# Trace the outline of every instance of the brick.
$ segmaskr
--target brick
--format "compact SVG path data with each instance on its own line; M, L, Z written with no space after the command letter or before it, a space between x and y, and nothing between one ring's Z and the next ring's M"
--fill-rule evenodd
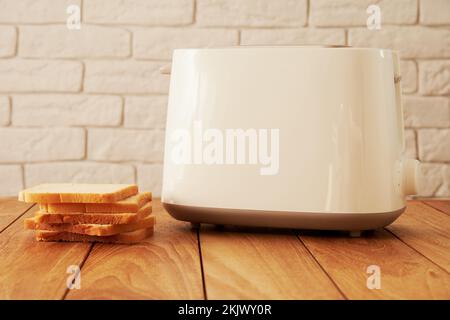
M80 62L70 61L40 60L7 59L9 60L0 60L0 92L35 92L44 91L67 92L74 92L79 91L81 87L82 73L83 66Z
M419 154L420 160L424 161L435 162L441 162L450 161L450 129L422 129L418 131L418 138Z
M70 94L66 95L60 94L45 94L43 95L21 95L13 96L13 109L12 124L19 126L116 126L121 123L122 115L122 99L116 96L76 95Z
M446 95L450 94L450 61L446 60L441 61L437 60L435 61L425 61L419 63L419 89L420 93L424 94L433 95Z
M450 29L425 27L419 26L413 26L409 27L384 27L379 30L369 30L365 28L349 29L349 44L353 46L364 47L378 47L399 50L402 58L439 58L450 57Z
M15 54L16 42L16 30L14 27L8 26L0 26L0 57L4 58L5 57L10 57L14 55Z
M381 28L383 28L383 24L414 24L417 20L417 15L418 7L417 0L383 0L379 1L367 0L314 0L310 2L310 24L316 26L366 26L369 15L366 11L369 6L375 4L379 6L381 11Z
M0 165L0 196L17 196L20 190L24 189L23 188L22 170L20 165Z
M160 161L163 159L164 137L164 131L160 130L142 130L120 129L90 129L88 132L88 158L93 160L118 161L132 161L132 160L153 162L151 161Z
M25 177L26 187L30 187L42 183L135 183L135 170L132 165L124 164L94 163L96 162L62 162L58 163L33 164L29 164L25 165Z
M422 163L420 167L421 169L421 173L419 183L419 189L418 196L429 197L434 196L443 183L443 164L438 164Z
M271 0L248 0L244 1L238 0L217 0L213 1L207 0L197 0L197 8L196 21L199 25L206 26L237 26L260 27L293 26L305 26L307 19L307 0L279 0L275 1Z
M446 165L441 165L443 166L442 170L443 178L443 182L440 188L436 191L435 196L440 197L450 197L450 164L444 164Z
M0 150L3 150L0 154L0 162L32 162L62 160L77 160L83 158L85 147L85 134L83 129L79 128L57 128L51 129L47 128L43 129L17 128L0 128Z
M161 197L162 182L163 166L162 164L144 164L137 166L137 182L139 186L140 190L151 191L154 197Z
M167 93L169 84L169 76L161 74L160 69L165 63L145 61L88 61L86 65L84 88L86 92L103 93L122 93L126 94L141 93Z
M413 159L417 159L416 140L416 135L414 131L412 130L405 130L404 139L405 137L405 149L403 153L403 155L407 158Z
M405 126L410 127L438 127L445 128L450 126L450 114L449 99L442 97L426 97L408 96L404 96L403 99L404 114L405 120Z
M301 29L247 29L241 31L241 44L246 45L310 45L314 44L327 45L345 45L345 31L342 29L324 29L305 28Z
M212 47L233 46L238 44L238 30L212 29L176 28L137 28L133 30L133 53L135 57L147 59L171 59L173 50L179 48L191 48Z
M0 126L4 126L9 124L10 122L10 101L8 97L4 96L0 96Z
M421 0L420 3L420 23L427 25L450 25L450 0Z
M85 0L83 4L84 8L84 20L90 23L99 23L122 24L161 26L172 25L185 25L193 22L193 18L194 4L193 0L99 0Z
M167 104L168 102L167 96L157 96L141 97L138 96L134 97L128 97L125 99L124 126L130 128L164 128L166 121Z
M20 27L19 50L18 55L22 57L57 58L73 58L96 57L108 58L109 57L126 57L130 55L131 51L131 36L129 31L118 28L112 28L96 26L83 25L80 30L70 30L65 26L28 26Z
M66 12L68 5L80 5L80 0L19 0L0 0L0 23L59 23L65 23L68 16L69 16Z
M406 60L401 60L400 63L401 81L402 87L402 91L405 93L413 93L417 91L417 73L418 73L416 64L414 61Z

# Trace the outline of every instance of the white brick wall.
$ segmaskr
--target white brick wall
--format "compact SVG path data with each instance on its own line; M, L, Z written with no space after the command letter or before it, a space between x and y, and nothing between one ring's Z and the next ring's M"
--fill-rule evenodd
M446 128L450 127L450 99L443 97L431 97L407 96L403 99L404 115L404 123L406 127L427 128L425 127L431 128L435 127L442 128Z
M160 130L145 130L117 129L90 129L88 132L88 150L87 155L88 159L104 161L135 161L161 162L163 158L164 131Z
M406 24L404 25L414 24L417 20L418 0L383 0L379 1L367 0L310 0L310 21L312 25L319 26L366 26L367 15L366 10L370 4L378 4L381 10L383 24Z
M420 26L398 26L392 27L386 26L377 31L369 30L366 28L357 28L349 30L349 44L353 46L391 48L400 51L401 56L404 58L450 58L450 29L442 28L435 28Z
M423 161L438 162L444 162L450 158L450 129L424 129L418 131L418 139L419 155L419 159Z
M420 20L421 23L427 25L450 25L450 1L446 0L421 0L420 3L420 13L421 11Z
M54 162L50 163L30 164L25 165L24 171L26 187L30 187L37 184L48 182L60 183L70 181L77 183L134 183L135 179L135 169L133 165L127 164L108 164L92 162Z
M405 145L404 156L409 158L416 159L417 157L416 137L416 134L414 130L407 129L406 131L405 129Z
M20 57L35 58L122 58L131 55L131 33L125 29L104 27L100 26L84 26L78 31L69 32L66 26L55 25L53 26L24 26L19 28L20 37L19 42L19 50L18 54Z
M402 79L401 80L402 87L403 93L413 93L417 91L417 65L415 61L407 60L402 60L400 63L400 67Z
M9 124L10 122L10 101L8 97L4 96L0 96L0 126L5 126Z
M421 93L427 95L450 95L450 60L446 60L436 61L424 61L419 63L419 85ZM448 39L450 40L450 36Z
M7 163L16 162L20 163L27 162L50 161L57 160L72 160L83 159L85 152L85 134L84 129L80 128L20 128L8 127L10 128L0 128L0 146L1 154L0 163Z
M317 44L326 45L345 45L345 31L341 29L330 29L308 28L300 28L296 29L252 29L242 30L241 35L241 45L263 45L267 43L281 45L300 45L309 44L313 45Z
M14 27L10 26L0 26L0 58L10 57L14 55L16 47L16 30Z
M34 60L12 59L0 60L0 92L78 92L81 88L83 66L81 62L73 61L47 60Z
M2 182L0 185L0 194L8 196L17 196L17 191L23 189L23 184L22 169L20 165L4 165L0 164L0 178Z
M31 94L26 95L14 95L12 99L14 106L14 112L12 116L12 124L15 126L120 126L122 119L122 98L118 96L98 95L52 94L43 94L39 95Z
M86 0L84 3L84 15L86 22L91 23L119 24L136 25L164 26L169 25L184 25L192 23L193 19L194 0L100 0Z
M234 46L239 44L238 30L217 29L177 28L135 28L134 33L133 53L135 57L139 59L170 60L172 56L172 51L177 48L183 47L187 48L223 46Z
M111 93L128 94L139 93L143 94L164 93L168 93L169 77L161 74L160 69L166 63L141 61L128 61L107 60L103 61L90 61L86 62L86 66L84 84L84 88L86 92L102 93Z
M421 196L450 196L450 13L450 0L149 0L0 0L0 182L0 195L13 195L23 187L47 181L104 182L134 182L158 195L161 187L163 146L169 76L160 74L160 68L168 65L174 48L245 45L300 45L304 44L343 45L394 48L400 51L405 124L406 155L423 161L426 175L420 190ZM81 6L81 30L70 30L66 28L67 6L73 4ZM369 30L365 27L368 16L366 9L372 3L381 7L381 30Z
M124 126L130 128L158 128L162 129L165 127L167 107L168 100L166 96L150 96L146 97L138 96L131 96L125 98L125 117Z
M143 164L137 166L137 183L144 189L148 190L152 190L156 195L161 193L163 165L161 164Z
M442 187L443 181L443 169L444 169L442 165L429 163L424 163L421 167L422 173L422 177L421 182L419 186L419 192L422 196L429 197L437 194L438 190Z
M66 22L66 8L70 5L80 5L81 0L0 0L0 23L21 24L25 23L30 24L64 23Z
M271 0L249 0L245 1L239 0L197 0L197 11L196 13L197 23L202 26L222 26L261 27L276 27L305 26L307 19L307 0L279 0L275 1Z

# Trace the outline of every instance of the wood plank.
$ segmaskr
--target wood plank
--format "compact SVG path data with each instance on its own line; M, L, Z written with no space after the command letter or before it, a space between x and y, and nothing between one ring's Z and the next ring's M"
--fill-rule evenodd
M200 239L206 291L208 299L342 299L343 297L332 282L323 271L292 231L257 228L229 227L219 230L213 226L202 225L200 231Z
M24 229L23 222L24 218L31 216L38 209L36 205L3 232L0 235L0 299L61 299L66 291L66 282L69 275L66 271L70 265L80 265L84 259L89 249L90 244L73 243L49 243L37 242L32 231Z
M203 291L200 260L198 249L197 232L191 229L190 224L177 221L170 217L163 209L159 200L154 200L153 205L153 211L156 217L155 234L141 243L132 245L95 244L81 271L81 289L70 291L66 298L72 299L203 299Z
M5 228L26 211L34 205L32 204L17 201L16 197L6 197L4 198L0 198L0 233L5 230Z
M404 214L391 225L386 228L393 233L404 242L450 273L450 217L442 212L434 209L426 204L419 201L410 201Z
M325 232L301 232L300 238L345 295L350 299L450 299L450 275L423 256L398 239L388 231L381 229L360 238L351 238L347 235L341 233ZM368 289L367 280L372 274L367 273L367 268L372 265L379 266L381 274L381 289Z
M431 206L436 209L449 215L450 215L450 200L428 200L426 201L422 201L424 202L428 205Z

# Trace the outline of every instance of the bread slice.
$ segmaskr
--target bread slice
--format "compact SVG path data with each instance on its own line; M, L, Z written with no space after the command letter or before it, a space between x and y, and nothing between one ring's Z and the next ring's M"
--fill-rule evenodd
M151 192L143 192L145 193L140 193L114 203L40 203L40 211L50 213L71 213L75 212L80 213L84 212L89 213L135 213L153 198Z
M40 223L35 220L35 218L28 218L23 221L26 229L66 232L96 236L107 236L148 228L153 226L155 222L155 216L150 215L139 221L131 224L60 224L54 224Z
M37 186L21 191L18 198L21 201L32 203L60 203L64 202L73 203L110 203L119 201L138 193L138 186L131 184L42 184Z
M37 223L58 224L119 224L117 225L135 223L152 213L152 207L151 202L149 202L141 208L137 213L48 213L40 211L36 211L34 218Z
M123 233L118 234L109 236L96 236L79 234L66 232L50 231L37 230L35 236L37 241L53 241L76 242L92 242L111 243L115 243L130 244L139 242L152 235L154 229L152 227L145 229L140 229L135 231Z

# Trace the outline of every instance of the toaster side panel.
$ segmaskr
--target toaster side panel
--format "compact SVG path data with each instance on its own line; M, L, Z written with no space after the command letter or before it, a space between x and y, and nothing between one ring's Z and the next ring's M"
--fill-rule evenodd
M298 212L357 213L391 212L404 208L404 196L399 187L401 155L401 140L399 136L393 64L391 51L371 49L363 50L310 48L312 49L272 48L256 49L176 50L173 61L166 132L165 161L163 184L163 201L170 204L217 208Z

